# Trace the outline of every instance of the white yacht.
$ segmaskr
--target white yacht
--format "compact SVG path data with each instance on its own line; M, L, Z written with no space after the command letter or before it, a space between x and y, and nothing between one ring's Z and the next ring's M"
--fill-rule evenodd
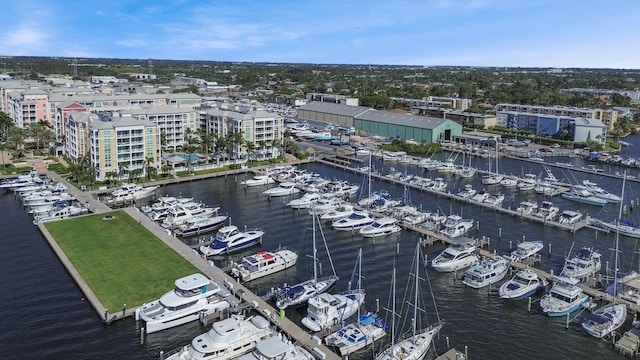
M597 185L597 183L592 182L588 180L584 180L583 185L587 187L588 191L597 197L604 199L611 203L621 203L621 197L617 195L610 193Z
M602 206L608 203L606 199L596 196L588 190L586 186L582 185L573 185L570 191L562 194L562 198L584 204L599 206Z
M231 272L234 277L242 281L246 282L284 270L295 265L299 256L293 251L286 249L282 249L275 252L265 251L261 251L256 254L244 257L241 261L232 265Z
M359 316L357 321L349 324L341 328L324 339L326 345L337 349L340 356L345 356L371 344L386 336L386 331L387 325L380 316L374 313L369 312Z
M470 199L477 194L477 191L474 189L472 184L466 184L464 187L464 189L457 193L457 196L467 199Z
M39 223L57 220L66 219L73 216L80 215L88 213L88 209L83 207L71 205L64 207L54 207L49 211L45 213L39 213L34 215L33 223L36 225Z
M544 245L542 241L524 241L517 244L515 250L511 252L509 256L512 261L521 262L525 262L533 258L543 249Z
M317 199L316 202L307 209L310 216L314 214L321 216L336 209L344 203L341 198L337 197L330 193L326 193L322 194L321 198Z
M341 294L336 294L322 293L308 300L308 307L307 314L302 320L302 324L311 331L317 332L327 328L341 321L346 319L356 313L364 301L365 295L364 290L356 290Z
M288 359L305 360L317 360L314 356L302 346L296 345L284 337L285 336L281 333L267 338L258 342L254 351L248 354L242 355L234 360L284 360Z
M294 209L304 209L308 208L314 204L322 196L316 192L306 192L302 197L289 201L286 205Z
M527 191L534 190L538 183L537 175L528 173L530 174L524 174L524 178L519 179L517 184L516 187L521 191Z
M401 227L397 224L397 220L393 218L389 217L384 217L376 220L371 224L360 228L359 233L361 236L370 238L383 236L393 234L401 231Z
M458 237L465 235L469 231L474 227L474 219L465 219L458 215L454 214L448 216L443 225L442 229L439 230L439 233L452 239Z
M353 206L348 204L342 204L330 211L320 216L320 219L324 221L334 221L349 217L354 211Z
M173 230L176 235L179 236L185 237L207 233L212 231L221 226L226 220L229 217L225 215L219 215L215 216L195 216L190 218L186 220L184 224L180 225Z
M481 288L490 285L503 279L510 269L510 259L497 255L498 256L488 257L482 260L479 264L468 269L463 275L463 284L464 284L473 288Z
M111 192L111 197L110 202L119 202L137 200L146 198L152 196L159 187L158 185L143 187L139 185L130 183L126 183Z
M566 260L561 275L566 277L570 277L578 279L581 279L593 276L601 269L601 254L592 248L584 246L577 252L575 256Z
M520 215L531 215L537 213L538 207L538 206L537 202L533 201L522 201L516 209L516 212Z
M538 212L534 215L541 218L546 221L550 221L554 220L557 215L559 211L559 207L558 207L551 202L549 201L543 201L538 208Z
M269 321L263 317L259 316L253 316L245 318L241 315L234 315L229 318L216 322L209 331L194 338L190 344L161 355L161 359L166 360L229 360L234 359L255 349L258 343L276 334L276 332L269 327Z
M293 182L284 182L279 184L279 186L269 189L264 191L263 194L272 197L278 197L291 195L299 193L301 191L294 185L297 185Z
M358 229L373 223L374 219L372 214L362 211L354 211L349 217L338 220L332 223L332 227L336 230L353 230Z
M578 286L579 280L574 278L557 276L553 278L555 282L550 291L541 298L540 303L543 312L552 317L564 316L577 310L589 300L588 296L584 294L582 288Z
M502 180L501 180L499 184L502 186L511 188L512 187L516 187L518 183L518 179L516 176L510 175L512 176L504 176Z
M499 207L505 199L505 195L503 194L497 194L495 195L490 195L485 199L484 199L483 203L485 203L495 207Z
M254 177L250 179L246 179L241 181L241 185L243 185L247 187L252 187L266 185L275 183L275 181L271 176L267 175L255 175Z
M476 240L469 238L461 238L454 240L454 244L450 245L431 261L431 264L434 269L439 272L453 272L470 266L479 262L479 256L475 253L476 249Z
M582 323L582 327L592 336L598 338L602 338L613 333L623 325L627 316L627 305L620 303L616 303L599 309L592 313L586 315L584 320Z
M489 193L483 190L476 192L476 194L472 196L471 195L471 200L478 202L484 202L490 195Z
M558 223L566 225L570 225L574 224L578 222L583 218L583 214L579 212L570 210L564 210L559 214L558 219Z
M547 281L528 267L519 271L509 280L503 284L499 289L499 294L502 299L513 300L518 300L528 298L543 288L547 286Z
M199 216L214 216L220 208L218 207L213 208L207 207L202 204L194 202L187 202L189 203L178 204L168 210L167 217L162 221L161 226L168 229L173 229L185 223L194 217Z
M175 288L162 295L158 300L144 304L136 310L136 314L144 323L147 334L163 330L190 322L199 319L200 313L211 313L228 308L230 304L228 299L231 295L227 288L201 274L197 273L180 278L175 281Z
M200 252L206 256L213 256L223 254L227 254L235 252L245 248L253 246L262 242L262 236L264 235L264 231L256 229L242 232L234 225L227 225L219 229L215 236L212 236L212 241L210 244L200 247Z

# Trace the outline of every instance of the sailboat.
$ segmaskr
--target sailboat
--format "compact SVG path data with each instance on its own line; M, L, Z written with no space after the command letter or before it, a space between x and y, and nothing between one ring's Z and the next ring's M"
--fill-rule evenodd
M349 289L346 293L338 294L321 293L313 297L308 300L308 306L307 315L302 319L301 323L310 330L316 332L326 329L341 322L356 313L364 301L365 297L365 291L361 287L361 278L358 278L358 287L354 290L351 289L352 280L350 283ZM353 276L360 267L362 256L362 250L360 250L358 256Z
M494 185L498 184L503 180L504 176L499 173L499 168L498 166L499 162L499 158L498 143L499 142L495 141L496 146L495 150L496 162L495 169L495 173L491 173L491 163L489 160L489 173L482 176L482 184L487 185Z
M614 332L621 327L625 320L627 315L627 309L625 304L620 303L616 303L617 295L617 283L618 263L619 241L620 231L616 231L615 246L613 293L613 302L608 306L600 308L591 314L587 314L581 326L592 336L598 338L602 338ZM620 221L623 209L622 200L621 200L618 217L618 221ZM623 198L626 178L624 175L623 180L623 185L621 199Z
M313 220L313 237L313 277L310 279L298 284L290 286L286 285L276 290L275 297L276 301L276 305L279 309L283 309L300 306L306 304L309 299L317 295L328 291L335 286L335 284L338 279L330 255L324 234L320 225L320 230L328 257L330 262L333 274L323 278L318 278L318 260L316 244L316 223L320 220L314 211Z
M420 263L422 258L419 241L416 245L416 252L414 257L415 269L412 275L414 279L413 289L414 297L413 302L409 305L413 307L412 324L412 333L407 334L407 336L399 340L395 340L395 329L392 329L392 337L390 345L384 350L376 356L375 360L390 360L394 359L413 360L423 359L430 347L434 337L438 334L443 325L440 321L424 330L419 330L418 308L421 312L425 312L418 302L418 295L421 293L419 285L420 275L419 277ZM392 315L395 319L395 303L394 301ZM405 293L410 295L412 290L408 289Z

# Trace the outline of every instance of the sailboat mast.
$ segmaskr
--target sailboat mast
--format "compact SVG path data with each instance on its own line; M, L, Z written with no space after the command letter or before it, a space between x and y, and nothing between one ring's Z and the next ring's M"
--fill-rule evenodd
M313 276L314 282L317 281L317 257L316 236L316 227L317 215L316 210L314 205L313 216L312 236L313 244Z
M420 249L420 244L418 241L416 247L417 247L415 260L416 264L415 273L415 288L414 303L413 326L413 331L414 339L417 333L417 318L418 302L417 304L418 298L418 294L419 286L418 282L419 278L419 262L420 264L418 253L419 255Z
M392 276L392 317L391 338L391 344L395 344L395 320L396 316L395 312L396 300L396 269L394 265Z
M370 151L369 156L369 160L368 179L368 195L366 196L371 196L371 175L372 171L371 166L372 168L372 154Z
M620 220L622 216L624 197L625 186L626 180L626 169L623 174L623 181L619 211L617 220L616 221L616 233L614 265L614 281L613 298L614 304L617 297L617 282L618 260L619 244L620 224Z

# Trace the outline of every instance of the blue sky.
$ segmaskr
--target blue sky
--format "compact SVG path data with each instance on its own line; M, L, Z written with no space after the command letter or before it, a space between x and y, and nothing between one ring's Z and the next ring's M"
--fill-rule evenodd
M239 0L217 1L165 0L15 0L0 5L0 55L173 59L225 61L362 64L435 65L640 68L640 48L637 44L640 27L640 0L601 1L583 0L436 0L399 1L357 0L338 1L272 0L257 1Z

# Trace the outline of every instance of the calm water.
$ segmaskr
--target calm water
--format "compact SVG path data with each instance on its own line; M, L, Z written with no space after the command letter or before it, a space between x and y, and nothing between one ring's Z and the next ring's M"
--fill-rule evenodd
M4 230L1 238L0 269L3 275L0 281L0 306L3 310L0 326L2 350L12 358L70 358L74 359L107 358L153 359L163 350L170 350L187 343L206 328L196 323L153 334L141 346L135 321L131 319L105 327L47 244L13 194L0 194L0 225ZM539 313L535 304L531 314L527 313L527 302L502 302L497 295L497 288L474 290L454 281L452 274L439 274L429 269L440 316L446 323L434 348L440 352L446 350L446 338L461 351L466 344L471 359L512 359L518 357L533 359L623 359L611 349L610 341L593 339L580 330L579 317L565 330L564 319L551 319ZM297 249L301 256L295 268L250 284L260 294L281 283L299 281L308 277L311 270L309 258L303 255L311 253L311 220L305 211L295 211L282 206L288 199L268 200L259 194L263 189L244 189L237 184L243 177L230 177L164 187L159 194L191 196L207 204L219 204L237 226L260 227L266 230L264 248L274 249L281 245ZM612 262L613 235L599 234L585 229L575 235L486 210L414 191L411 195L414 204L421 204L424 210L462 213L479 221L481 229L473 231L472 235L492 237L491 250L506 254L510 240L513 244L523 239L540 239L552 245L552 254L543 256L541 269L560 271L564 257L572 249L585 245L594 246L603 253L603 260ZM418 235L408 232L374 241L362 239L349 233L336 232L325 226L324 231L340 281L336 290L346 290L359 248L363 250L362 268L368 309L374 309L378 298L381 306L387 306L393 263L398 267L398 297L402 294ZM572 181L590 178L611 192L620 193L621 180L553 169L555 176ZM615 218L618 208L608 204L603 209L569 202L557 197L552 200L563 209L574 209L607 219ZM632 255L637 241L621 237L622 258L620 269L626 271L639 265ZM505 160L500 164L502 171L515 174L542 172L541 165ZM330 178L341 178L360 184L363 177L321 165L312 165L308 168ZM525 198L542 198L491 186L489 192L503 191L507 196L504 206L514 208ZM387 189L397 197L402 197L403 188L384 182L373 182L373 189ZM640 156L640 137L626 139L637 144L625 149L625 155ZM455 183L451 178L450 191L456 191L469 181L477 189L481 188L479 178ZM627 186L627 198L638 198L640 187L637 183ZM444 248L440 244L423 249L431 259ZM291 309L286 315L297 321L305 314L301 311ZM411 173L421 174L423 170L410 166L405 169ZM376 163L383 173L388 172L389 164ZM351 357L367 359L371 357L368 351ZM488 159L477 159L476 166L486 167ZM435 321L433 307L427 307L431 322ZM229 258L235 259L252 252L255 248ZM323 270L327 275L331 268L325 260ZM223 266L229 259L223 258L215 261ZM633 212L627 216L637 221L638 214ZM580 159L573 159L577 167L584 165ZM405 170L400 164L392 164L396 169ZM502 239L498 238L498 228L502 228Z

